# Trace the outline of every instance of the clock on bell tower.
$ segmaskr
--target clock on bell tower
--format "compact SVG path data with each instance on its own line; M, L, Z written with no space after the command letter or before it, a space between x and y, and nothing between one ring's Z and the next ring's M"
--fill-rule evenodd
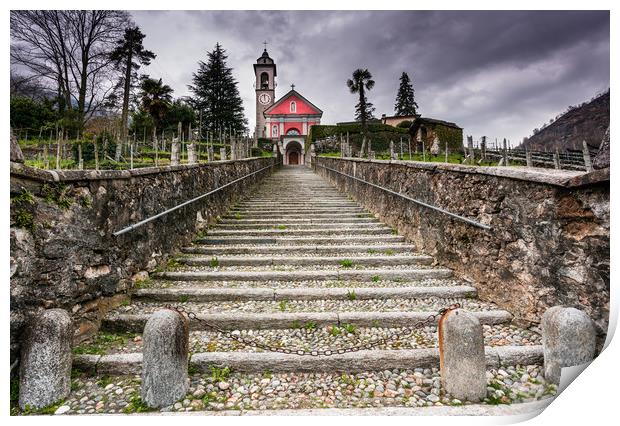
M257 138L262 138L266 137L264 111L274 103L275 93L275 88L276 66L272 58L268 55L265 41L265 48L263 54L259 57L254 65L253 64L256 78L255 86L256 98L256 125L255 134Z

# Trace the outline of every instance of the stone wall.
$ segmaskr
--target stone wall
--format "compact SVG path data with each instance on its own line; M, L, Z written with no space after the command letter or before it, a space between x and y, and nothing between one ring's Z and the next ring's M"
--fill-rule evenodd
M274 164L271 158L254 159L117 171L49 171L31 168L17 163L11 163L11 224L10 233L11 255L11 359L15 356L23 326L32 313L43 308L60 307L72 312L77 326L75 341L80 341L96 331L101 317L108 309L121 303L127 290L137 278L165 263L166 257L183 245L189 243L199 229L211 222L271 171L272 167L123 235L114 238L113 232L258 170Z
M394 227L423 252L436 257L442 265L452 268L459 277L470 281L478 288L481 299L494 302L513 313L519 323L538 322L546 309L559 303L585 310L595 320L600 336L606 334L609 311L610 260L609 225L610 217L609 168L589 174L546 169L486 167L394 161L383 161L314 157L314 169L388 224ZM486 231L415 204L402 198L320 167L321 164L491 226L492 231Z

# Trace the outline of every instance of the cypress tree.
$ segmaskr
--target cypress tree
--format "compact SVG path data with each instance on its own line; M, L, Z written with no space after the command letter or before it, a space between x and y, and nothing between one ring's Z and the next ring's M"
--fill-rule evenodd
M400 78L400 84L396 98L395 109L395 116L405 116L416 115L418 106L414 98L414 89L407 73L403 72Z
M202 120L203 126L202 133L206 135L206 131L216 132L220 129L231 129L241 132L247 130L247 120L244 115L244 111L236 80L232 73L232 68L228 67L226 63L227 57L226 52L218 42L213 51L208 52L207 62L200 61L198 70L193 75L193 85L188 86L194 95L193 103L202 113Z

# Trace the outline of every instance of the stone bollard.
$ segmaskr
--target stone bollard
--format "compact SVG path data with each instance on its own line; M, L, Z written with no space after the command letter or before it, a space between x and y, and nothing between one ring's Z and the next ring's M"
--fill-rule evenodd
M560 385L561 368L580 365L590 361L594 358L596 350L596 332L594 324L587 314L580 310L570 307L556 306L549 309L543 314L541 327L542 331L544 362L544 373L546 381Z
M226 148L225 147L221 147L223 148L220 148L220 160L226 160L227 156L226 152Z
M171 147L171 155L170 164L173 166L179 165L180 159L179 154L179 150L180 144L177 142L172 142Z
M469 312L459 309L449 311L439 320L440 371L442 384L446 391L457 399L477 402L485 398L487 393L486 378L486 363L484 345L483 329L477 317Z
M167 309L163 309L156 312L150 317L145 326L143 336L143 357L141 399L150 407L157 408L171 405L185 396L189 388L188 369L189 325L187 319L177 312Z
M71 343L73 332L71 319L67 311L60 309L50 309L42 312L28 327L22 349L20 371L19 406L24 410L26 406L37 409L46 407L68 396L70 392L72 360Z

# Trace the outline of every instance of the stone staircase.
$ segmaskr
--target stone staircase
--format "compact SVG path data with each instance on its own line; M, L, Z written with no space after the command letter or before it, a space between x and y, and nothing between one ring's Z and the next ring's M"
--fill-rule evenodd
M542 350L537 330L522 329L511 324L512 315L490 303L477 300L476 287L453 276L451 269L441 268L433 258L420 253L395 232L305 167L283 167L264 180L252 196L241 201L170 261L168 267L137 284L129 302L109 313L98 335L75 348L73 390L62 411L70 414L89 413L139 412L147 409L139 398L142 331L150 314L170 304L196 314L199 319L190 321L190 390L186 398L162 411L215 411L238 410L245 412L279 410L331 408L364 410L386 407L410 407L431 413L441 407L463 413L472 405L446 395L440 384L436 324L428 324L410 336L405 328L456 302L476 315L483 325L487 360L488 398L478 406L492 409L493 405L535 401L552 394L555 390L542 379ZM270 347L309 351L336 350L395 334L406 336L367 350L324 356L299 356L268 351L238 342L238 337ZM215 332L204 321L222 330Z

